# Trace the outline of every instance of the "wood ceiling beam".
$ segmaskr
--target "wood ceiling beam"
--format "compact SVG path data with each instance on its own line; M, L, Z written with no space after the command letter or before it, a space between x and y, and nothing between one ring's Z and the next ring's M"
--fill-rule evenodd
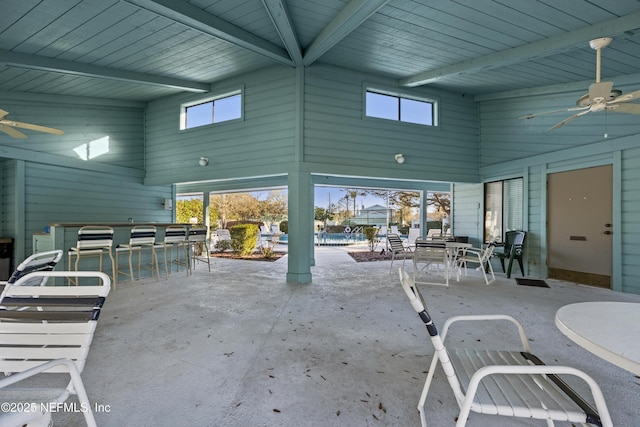
M581 91L588 93L589 86L595 80L584 80L582 81L574 82L551 85L531 88L518 89L475 96L474 100L478 102L487 101L516 98L524 98L532 96L551 95ZM634 86L639 84L640 80L640 73L637 74L623 75L607 78L607 81L613 81L616 89L626 86Z
M210 85L208 84L172 78L137 72L121 70L112 68L83 63L16 52L0 49L0 64L8 66L31 69L105 79L115 80L150 85L174 88L186 91L202 93L210 91Z
M284 44L287 51L295 66L302 66L302 54L299 42L286 7L282 0L262 0L263 3L280 37Z
M359 26L382 7L387 4L390 0L351 0L323 30L305 51L303 59L304 65L307 66L311 64Z
M578 48L584 48L591 39L602 37L610 37L640 28L640 11L622 17L613 19L556 36L466 61L428 71L400 80L398 84L408 87L415 87L439 81L448 77L476 73L531 60L546 57Z
M124 0L126 2L197 30L240 47L261 55L279 63L289 66L293 66L293 62L286 50L267 41L251 33L182 0Z

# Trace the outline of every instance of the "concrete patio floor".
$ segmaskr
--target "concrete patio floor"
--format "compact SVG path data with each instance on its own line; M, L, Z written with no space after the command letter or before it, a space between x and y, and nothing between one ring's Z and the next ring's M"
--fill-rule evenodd
M274 262L212 259L211 273L200 263L191 276L174 272L167 281L146 280L119 284L105 304L83 376L91 400L104 410L95 414L99 426L420 426L416 407L433 350L423 324L411 308L399 284L396 266L390 273L390 261L355 263L342 247L316 247L316 266L312 268L313 285L286 285L287 257ZM580 301L607 300L640 302L640 296L549 280L550 288L520 286L500 273L493 284L486 286L478 271L447 287L424 285L420 287L437 325L455 314L507 313L522 321L531 341L532 350L548 364L568 364L591 374L603 389L615 426L637 426L640 415L640 378L598 358L570 341L554 325L555 310L566 304ZM440 369L427 406L428 422L435 427L453 425L458 409ZM498 326L470 328L447 338L454 345L501 346L518 342ZM543 426L545 421L471 415L467 426ZM81 414L54 413L54 425L85 425Z

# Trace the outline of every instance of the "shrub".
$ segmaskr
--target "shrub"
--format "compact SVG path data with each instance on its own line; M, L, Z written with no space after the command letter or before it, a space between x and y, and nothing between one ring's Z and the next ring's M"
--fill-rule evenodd
M215 247L216 251L220 252L224 252L231 249L231 241L227 240L220 240L215 243Z
M279 227L280 231L284 234L288 234L288 221L285 220L280 222Z
M231 246L233 253L242 256L247 255L252 252L258 242L259 232L259 227L255 224L239 224L230 228L231 242Z
M267 245L263 245L260 249L261 249L262 256L267 259L269 259L273 257L274 256L274 252L273 247Z
M364 234L368 242L370 250L372 253L375 249L376 241L378 232L378 228L376 227L365 227L363 231Z

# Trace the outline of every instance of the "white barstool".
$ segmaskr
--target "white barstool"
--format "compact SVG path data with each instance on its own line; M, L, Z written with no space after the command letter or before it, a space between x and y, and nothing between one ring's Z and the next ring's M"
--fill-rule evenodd
M99 257L99 267L98 271L103 272L103 255L107 253L111 261L111 275L114 290L116 289L117 277L116 273L117 269L112 253L113 239L113 228L106 226L83 226L78 231L78 237L76 246L69 249L68 254L68 268L71 269L73 256L75 259L74 269L78 272L80 258ZM68 278L69 284L74 283L77 287L78 283L78 278L72 278Z
M191 265L189 257L187 239L187 228L184 226L168 226L165 230L165 235L163 243L157 243L154 245L156 249L163 249L164 253L164 269L166 274L170 274L172 270L172 265L177 264L177 271L179 271L179 266L184 265L187 271L187 275L191 274ZM173 259L173 252L175 246L176 252L176 260ZM167 263L167 251L170 250L169 263ZM181 262L181 251L184 255L185 261Z
M192 268L195 269L196 261L206 262L208 265L209 272L211 271L210 266L210 252L209 243L207 238L208 230L207 226L192 226L189 231L188 242L189 248L189 252L192 262Z
M132 227L130 235L129 243L125 244L120 244L116 249L116 258L117 274L128 276L131 280L135 279L133 272L133 254L137 252L138 264L138 279L141 278L141 268L142 251L146 249L150 251L151 260L150 263L150 276L153 276L154 270L157 278L159 279L159 269L157 255L155 248L156 226L143 225L145 226L136 226ZM129 272L121 271L118 258L120 252L128 252Z

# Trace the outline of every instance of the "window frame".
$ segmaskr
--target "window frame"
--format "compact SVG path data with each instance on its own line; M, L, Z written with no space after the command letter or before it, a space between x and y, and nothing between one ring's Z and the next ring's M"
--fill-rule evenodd
M389 122L401 123L404 125L413 125L420 126L431 129L439 129L439 100L437 97L425 96L418 94L409 93L395 89L390 89L379 86L368 84L363 84L363 118L367 120L383 120ZM398 119L392 119L368 115L367 93L370 93L393 97L397 99L398 109L397 113ZM412 121L406 121L402 120L401 99L426 103L431 105L432 111L431 118L432 124L417 123Z
M244 87L238 88L222 92L213 96L209 96L205 98L201 98L191 101L182 103L180 106L180 131L189 131L194 129L198 129L209 126L217 126L228 123L244 120ZM219 122L215 122L215 103L216 101L232 97L238 95L240 96L240 115L239 117L226 120ZM213 110L212 111L211 122L196 126L191 127L187 127L187 113L189 108L212 103Z
M483 240L485 244L491 243L496 237L500 238L499 242L504 242L506 232L518 229L523 231L525 223L525 211L524 207L525 201L525 182L523 177L515 177L513 178L485 182L483 186ZM488 192L488 186L500 184L499 204L501 209L498 213L499 218L496 218L496 226L499 230L499 233L488 234L488 220L487 216L489 204L487 200ZM519 181L520 189L519 187L520 204L518 207L517 203L511 203L507 200L510 199L505 191L505 183L515 183ZM519 223L519 227L509 227L510 224L516 224L514 212L520 212ZM518 188L512 187L511 189L517 192ZM496 212L496 209L492 209L491 212Z

